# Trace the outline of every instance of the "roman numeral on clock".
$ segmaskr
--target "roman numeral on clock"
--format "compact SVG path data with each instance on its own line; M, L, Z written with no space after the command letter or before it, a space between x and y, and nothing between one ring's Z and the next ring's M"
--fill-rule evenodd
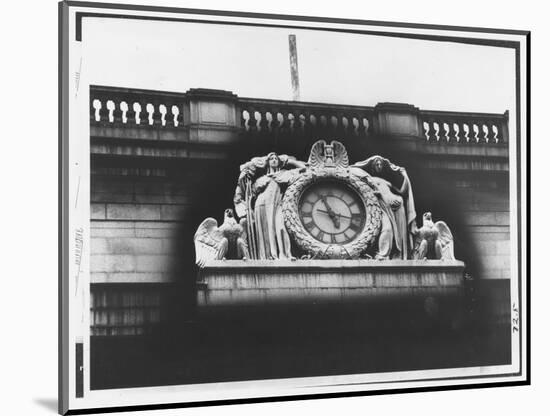
M351 218L352 223L356 223L360 224L362 221L362 215L359 213L352 213Z

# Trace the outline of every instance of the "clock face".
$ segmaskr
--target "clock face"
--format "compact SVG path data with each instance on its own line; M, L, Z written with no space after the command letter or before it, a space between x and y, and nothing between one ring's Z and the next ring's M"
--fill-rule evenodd
M363 231L366 216L364 203L357 192L344 183L336 181L321 181L313 184L306 188L301 197L298 205L300 218L306 230L318 241L329 244L345 244L351 242Z

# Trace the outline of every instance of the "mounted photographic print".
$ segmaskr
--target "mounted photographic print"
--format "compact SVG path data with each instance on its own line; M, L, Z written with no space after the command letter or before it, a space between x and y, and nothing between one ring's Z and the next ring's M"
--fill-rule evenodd
M529 383L529 282L526 237L528 222L528 32L184 9L64 2L60 4L60 158L61 162L60 413L119 410L339 396Z

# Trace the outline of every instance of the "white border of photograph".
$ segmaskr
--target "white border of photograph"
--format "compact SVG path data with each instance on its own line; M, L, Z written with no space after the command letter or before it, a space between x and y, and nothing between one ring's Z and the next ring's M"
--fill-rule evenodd
M69 43L68 64L68 114L69 162L68 166L69 234L71 238L66 249L69 255L69 270L64 282L71 302L68 306L69 328L66 340L68 344L68 365L65 369L68 380L66 395L70 410L78 409L159 404L301 395L411 388L525 381L526 377L526 330L521 330L522 340L515 333L512 337L512 365L498 366L353 375L332 377L318 377L205 384L124 389L90 390L88 370L84 379L84 397L77 399L73 395L75 385L74 350L75 342L84 342L84 368L90 369L89 262L90 189L89 108L89 86L95 82L88 78L82 58L85 42L75 42L75 13L81 11L176 17L173 13L70 7L67 39ZM510 186L511 298L511 305L519 303L518 289L521 285L522 305L526 307L526 281L517 275L517 188L521 185L522 277L527 276L526 266L528 259L526 251L526 171L521 172L522 184L517 183L516 148L516 111L510 110L509 139ZM381 31L517 41L521 46L520 66L521 106L521 144L522 168L526 166L526 75L525 37L519 35L403 27L286 20L288 26L322 26L341 29ZM207 14L203 15L181 13L177 16L195 20L202 19L221 21L227 20L268 24L281 24L280 20L240 17L226 17ZM83 247L80 253L73 244L78 232L83 232ZM527 328L526 313L521 316L521 329ZM519 372L521 363L523 374L503 377L495 376ZM524 353L520 357L520 345Z

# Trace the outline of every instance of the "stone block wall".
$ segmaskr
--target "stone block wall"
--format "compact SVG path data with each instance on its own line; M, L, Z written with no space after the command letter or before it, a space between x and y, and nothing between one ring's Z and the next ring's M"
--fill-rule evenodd
M472 243L472 250L476 255L476 269L477 277L481 279L510 279L510 204L508 193L507 182L501 183L497 181L480 181L476 182L459 182L456 191L462 201L463 216L465 227Z
M510 237L508 165L508 114L484 114L426 111L407 104L382 103L373 108L244 98L227 91L195 89L182 94L95 86L90 89L94 100L104 104L101 110L92 106L90 116L92 166L91 195L91 268L93 333L107 335L140 333L166 319L186 319L182 310L194 308L197 271L194 261L193 235L202 220L211 216L221 222L224 208L231 207L239 165L252 157L275 150L307 161L311 144L320 138L339 140L345 145L352 163L378 153L406 168L412 183L419 224L424 212L431 211L435 220L445 220L455 235L455 256L466 263L466 271L478 281L497 282L478 285L487 305L508 305L510 274ZM148 103L155 103L154 110L141 112L137 123L133 112L125 123L119 111L110 114L106 106L108 100L127 103L138 102L146 110ZM171 111L161 118L160 104ZM487 135L475 136L474 124L480 133L487 129Z
M196 275L194 256L193 236L197 227L204 218L211 216L222 222L223 207L230 206L234 189L233 179L237 173L232 172L231 178L221 176L207 163L195 164L189 163L167 164L165 169L120 168L104 167L100 161L94 168L91 180L91 281L92 335L130 335L147 333L163 322L185 319L184 315L193 307ZM222 189L221 193L212 191Z
M215 166L204 163L183 165L173 170L167 169L160 175L150 175L137 171L129 175L126 170L116 171L101 169L92 176L91 199L92 212L91 231L92 333L96 335L122 335L147 333L164 320L185 318L183 310L194 305L196 272L192 239L198 225L205 217L212 216L221 222L223 208L231 204L238 163L230 162L227 166L227 175L219 175L220 165ZM510 278L510 241L508 183L497 177L458 173L446 173L441 179L447 190L445 195L434 196L432 186L423 186L411 177L416 194L418 221L425 210L432 210L435 220L444 219L455 230L457 258L466 262L468 271L477 279L500 282L480 285L481 296L495 309L509 296L505 282ZM504 321L507 310L494 310L494 314Z

